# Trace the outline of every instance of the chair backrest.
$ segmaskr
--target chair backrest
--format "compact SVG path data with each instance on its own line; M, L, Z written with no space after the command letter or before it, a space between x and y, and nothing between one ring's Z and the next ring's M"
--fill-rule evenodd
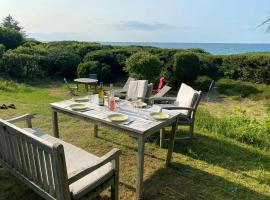
M169 90L170 92L171 88L172 87L165 85L160 91L153 96L154 97L162 97L166 94L168 93Z
M129 87L127 93L127 99L132 100L134 100L138 98L144 98L146 95L148 87L148 81L146 80L138 80L136 81L130 81Z
M70 85L68 83L66 78L64 78L64 81L69 91L72 96L76 96L76 93L74 89L70 87Z
M192 120L193 122L195 119L195 115L199 104L202 96L202 92L200 91L196 91L196 93L194 97L193 103L192 104L192 108L195 110L190 113L190 117Z
M157 89L156 88L157 93L160 92L161 89L163 85L165 78L164 77L160 77L159 83Z
M35 136L20 128L1 119L0 120L0 163L10 171L14 175L21 179L24 182L32 189L38 193L46 199L67 199L62 196L67 193L69 189L67 183L67 176L65 158L63 147L61 144L53 144Z
M178 106L183 107L189 107L194 108L195 105L196 107L197 98L201 96L201 92L199 91L194 90L193 88L183 83L182 83L178 93L177 96L175 104ZM192 115L192 111L184 110L180 110L181 114L185 115L190 116Z
M123 87L124 88L122 89L127 91L129 87L129 85L131 81L135 81L136 79L131 77L130 76Z
M97 81L97 74L89 74L89 78L92 79L96 79Z
M153 89L153 83L150 83L149 85L148 83L147 90L145 97L148 98L150 97Z

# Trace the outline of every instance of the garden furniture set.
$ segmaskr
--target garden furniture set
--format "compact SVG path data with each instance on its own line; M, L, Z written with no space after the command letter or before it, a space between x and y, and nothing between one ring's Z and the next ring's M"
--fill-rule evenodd
M119 163L120 149L113 149L108 153L101 157L96 156L62 140L59 137L58 114L62 114L94 124L94 136L98 137L98 127L101 126L135 138L138 144L137 154L136 179L136 198L140 200L143 196L143 176L145 144L147 138L159 131L160 131L160 147L163 144L165 127L172 126L171 130L166 161L166 166L170 165L174 146L176 132L178 125L186 125L190 126L190 138L193 134L195 114L201 98L201 91L197 91L190 87L184 84L181 85L177 97L163 97L171 88L165 85L156 95L150 97L154 86L145 80L136 80L130 77L123 88L117 92L126 94L126 99L122 99L118 100L118 109L114 111L109 110L107 107L98 105L95 100L98 95L91 95L92 101L83 102L87 109L83 110L73 110L71 106L75 103L72 99L50 104L52 115L52 135L48 135L38 130L32 128L31 120L34 116L29 114L8 120L4 120L0 119L0 163L32 189L46 199L55 200L63 200L80 199L86 197L95 197L102 191L111 186L111 199L118 199L119 173ZM113 122L110 117L115 113L127 116L127 121ZM146 107L135 108L130 100L140 101L149 103ZM27 128L23 129L11 124L22 120L26 121ZM151 117L153 113L160 114L162 109L162 113L168 117L161 120ZM65 81L72 95L76 88L73 88Z

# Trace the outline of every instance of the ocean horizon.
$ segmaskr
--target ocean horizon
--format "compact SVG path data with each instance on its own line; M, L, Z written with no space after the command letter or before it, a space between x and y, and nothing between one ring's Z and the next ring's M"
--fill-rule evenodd
M198 48L202 49L212 54L219 55L239 54L239 53L260 52L270 52L270 44L266 44L246 43L185 43L175 42L177 43L169 42L138 42L99 42L99 43L112 45L115 46L126 46L133 45L146 46L150 46L162 48L181 49Z

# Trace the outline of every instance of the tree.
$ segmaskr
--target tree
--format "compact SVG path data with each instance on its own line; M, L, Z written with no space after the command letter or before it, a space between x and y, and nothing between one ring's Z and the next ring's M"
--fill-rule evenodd
M22 44L24 39L21 33L13 29L2 27L0 27L0 43L2 43L6 48L7 49L13 49Z
M262 26L266 24L269 24L270 22L270 16L269 18L264 21L264 22L259 25L258 26L258 27ZM269 31L270 33L270 24L267 29L267 31Z
M14 19L13 18L11 15L8 15L8 16L4 18L1 24L2 27L13 29L19 32L24 36L26 36L25 31L23 31L23 27L19 25L19 22Z

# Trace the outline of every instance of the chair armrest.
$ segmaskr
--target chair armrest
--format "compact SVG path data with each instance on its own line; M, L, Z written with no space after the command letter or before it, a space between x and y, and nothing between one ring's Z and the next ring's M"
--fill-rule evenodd
M27 125L28 128L32 128L32 121L31 121L33 117L37 114L27 114L20 116L6 120L7 122L12 123L23 121L26 121Z
M149 99L153 102L158 101L176 101L176 97L150 97Z
M185 110L194 111L195 109L191 107L181 107L173 106L171 107L166 107L163 109L172 110Z
M119 149L115 148L100 158L94 165L88 166L85 167L70 174L70 178L68 179L68 183L71 184L75 182L88 174L89 174L102 166L114 160L118 160L121 154L121 152Z

